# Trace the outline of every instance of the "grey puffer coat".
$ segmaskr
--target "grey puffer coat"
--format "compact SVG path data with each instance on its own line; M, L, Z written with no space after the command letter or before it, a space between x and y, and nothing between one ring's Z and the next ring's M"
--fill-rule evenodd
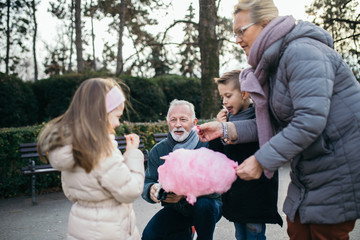
M269 105L273 119L272 124L278 133L273 137L256 152L255 156L262 166L269 170L274 171L286 162L291 161L291 180L283 209L292 222L298 210L301 223L328 224L334 224L356 219L360 217L360 152L360 86L353 74L341 57L333 48L333 40L328 32L310 23L300 21L292 31L265 51L263 59L270 76L269 81L270 88Z

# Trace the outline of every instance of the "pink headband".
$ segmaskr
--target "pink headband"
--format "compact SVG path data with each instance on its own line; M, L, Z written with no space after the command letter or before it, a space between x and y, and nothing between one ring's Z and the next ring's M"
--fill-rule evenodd
M106 95L106 105L107 113L109 113L112 111L122 103L125 101L125 98L123 94L120 89L116 86L115 85Z

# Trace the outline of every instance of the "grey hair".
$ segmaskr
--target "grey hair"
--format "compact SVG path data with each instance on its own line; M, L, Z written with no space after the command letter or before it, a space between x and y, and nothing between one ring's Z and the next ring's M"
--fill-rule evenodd
M183 105L188 107L191 112L192 116L192 121L194 121L196 117L195 114L194 105L191 103L185 100L181 100L175 99L171 101L169 107L167 114L166 120L169 121L169 115L173 107L174 108L176 106Z
M279 12L273 1L274 0L239 0L237 4L234 7L234 11L233 15L235 16L238 12L243 11L249 11L250 21L253 23L259 23L262 21L266 21L266 20L270 21L274 19L279 16Z

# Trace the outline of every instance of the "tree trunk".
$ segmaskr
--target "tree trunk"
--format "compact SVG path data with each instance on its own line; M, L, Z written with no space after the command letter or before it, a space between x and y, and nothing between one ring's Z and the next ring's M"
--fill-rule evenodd
M219 76L219 54L217 38L216 32L217 20L217 10L215 0L199 0L199 43L201 58L201 118L205 119L214 118L220 109L220 102L216 83L214 82L214 78Z
M82 41L81 22L81 0L75 0L75 24L76 38L75 42L77 54L77 64L78 72L84 72L84 63L82 51Z
M119 32L118 47L117 59L116 68L116 75L120 75L123 71L123 55L122 51L123 47L123 40L122 42L124 28L125 22L125 4L124 0L122 0L120 6L120 20L119 29L118 34Z
M33 37L33 50L34 68L34 81L37 81L38 79L38 68L37 64L36 49L36 44L37 28L36 11L36 5L35 0L32 0L32 9L33 17L34 27L33 32L34 30Z
M96 70L96 64L95 47L95 41L94 26L93 22L94 16L94 10L91 10L91 28L92 44L92 49L93 59L93 63L92 67L95 72ZM90 3L90 7L91 9L93 5L93 1L91 0Z
M73 41L74 25L73 15L74 11L74 0L71 0L71 15L70 20L71 18L70 33L70 49L69 58L68 71L71 72L72 72L72 63L73 47Z
M6 47L6 53L5 62L6 68L5 73L8 74L9 74L9 70L10 52L10 9L11 5L10 0L7 0L7 11L6 28L6 42L7 40Z

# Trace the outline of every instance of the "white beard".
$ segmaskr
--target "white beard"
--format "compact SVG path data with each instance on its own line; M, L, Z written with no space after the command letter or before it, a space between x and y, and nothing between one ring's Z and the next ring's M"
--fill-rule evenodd
M188 131L187 131L182 127L179 128L175 128L171 131L171 135L174 140L178 142L183 142L189 135L191 131L192 130ZM177 135L176 136L175 131L181 131L185 132L181 135Z

